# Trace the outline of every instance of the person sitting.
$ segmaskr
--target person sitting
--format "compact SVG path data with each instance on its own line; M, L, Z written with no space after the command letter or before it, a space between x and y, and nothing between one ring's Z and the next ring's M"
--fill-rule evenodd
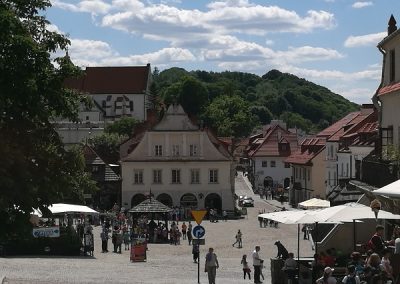
M336 279L332 276L333 271L335 270L328 266L326 267L325 267L323 276L321 278L317 279L316 283L319 284L335 284L337 283Z
M391 251L388 249L384 249L382 253L383 254L381 262L382 270L384 271L385 277L388 280L393 280L393 269L390 262Z
M347 284L360 284L360 279L358 275L356 275L355 266L353 265L349 265L347 268L347 275L343 278L342 283Z
M297 269L297 263L294 259L294 254L292 253L288 253L288 258L285 260L284 265L282 269L287 275L288 279L288 284L294 283L295 278Z
M288 252L286 248L282 245L280 241L276 241L274 244L276 245L278 250L276 258L280 258L284 260L286 260L288 257Z
M361 275L364 271L364 268L365 264L363 259L362 258L360 253L358 252L354 252L349 256L351 257L351 261L348 264L348 266L352 265L355 267L355 271L357 275Z
M372 253L368 259L368 260L367 264L364 270L364 279L367 283L371 283L378 280L383 280L383 272L381 264L381 260L380 256L376 253Z

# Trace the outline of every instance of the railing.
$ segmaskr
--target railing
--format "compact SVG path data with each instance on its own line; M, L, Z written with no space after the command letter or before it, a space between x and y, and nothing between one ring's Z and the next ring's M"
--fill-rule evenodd
M376 187L381 187L398 180L399 165L395 162L382 161L378 160L369 160L365 159L360 163L356 163L356 177L363 182Z

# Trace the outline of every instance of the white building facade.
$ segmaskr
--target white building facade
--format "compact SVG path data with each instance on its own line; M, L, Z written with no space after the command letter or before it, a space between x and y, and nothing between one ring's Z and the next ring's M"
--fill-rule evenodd
M180 105L171 105L160 122L151 129L144 132L139 139L131 139L121 146L122 199L123 206L130 208L141 202L150 194L163 203L172 207L182 207L187 210L212 208L230 211L234 209L234 171L233 160L224 146L208 131L200 128L191 122Z

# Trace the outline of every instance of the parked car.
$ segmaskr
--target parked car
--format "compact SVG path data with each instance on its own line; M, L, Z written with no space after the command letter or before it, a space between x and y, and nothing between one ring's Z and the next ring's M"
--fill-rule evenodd
M239 206L242 206L242 203L245 197L248 197L244 195L240 195L238 199L238 202Z
M252 197L246 196L245 196L241 203L241 206L246 207L254 207L254 201Z

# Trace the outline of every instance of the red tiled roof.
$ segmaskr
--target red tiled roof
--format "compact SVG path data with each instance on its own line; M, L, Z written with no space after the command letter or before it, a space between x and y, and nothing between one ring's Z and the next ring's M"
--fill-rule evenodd
M400 90L400 82L396 82L398 83L392 83L379 89L378 92L378 96L379 96L390 93L396 91Z
M347 115L335 123L323 130L319 133L318 132L317 137L323 137L328 138L335 134L337 132L342 129L342 127L346 125L358 115L359 115L360 112L352 112Z
M151 71L150 64L144 66L116 67L87 67L82 77L78 78L72 78L65 80L65 87L73 89L83 92L93 94L142 94L147 88L149 75Z
M298 142L297 135L289 132L278 125L274 125L271 129L269 129L267 135L262 139L258 139L253 143L261 142L258 147L249 151L248 155L253 157L266 156L275 156L286 157L298 150ZM284 143L290 144L288 151L279 151L279 144L282 139L285 139ZM280 131L280 138L279 136Z
M367 123L361 127L358 131L358 133L370 133L377 132L378 130L379 123L376 121L377 122Z
M306 164L310 164L313 158L314 158L325 148L325 144L326 142L324 138L312 137L310 138L305 138L302 143L299 149L285 160L285 162L289 163L305 165Z

